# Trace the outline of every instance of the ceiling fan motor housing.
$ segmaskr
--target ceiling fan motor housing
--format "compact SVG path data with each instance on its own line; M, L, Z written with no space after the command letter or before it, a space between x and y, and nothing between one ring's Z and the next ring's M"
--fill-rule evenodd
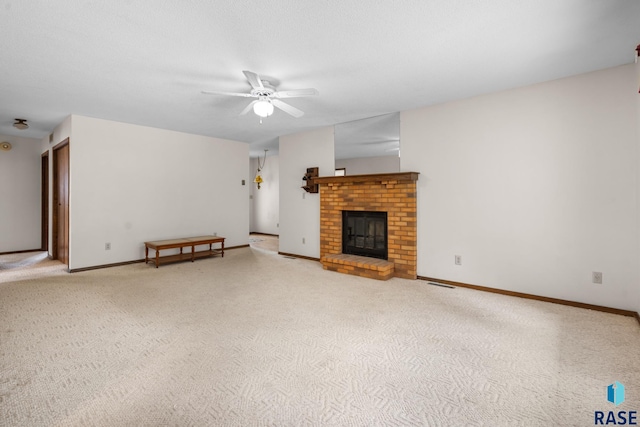
M276 90L265 81L263 81L264 88L256 88L252 89L251 94L258 97L272 97ZM266 82L267 84L264 83Z

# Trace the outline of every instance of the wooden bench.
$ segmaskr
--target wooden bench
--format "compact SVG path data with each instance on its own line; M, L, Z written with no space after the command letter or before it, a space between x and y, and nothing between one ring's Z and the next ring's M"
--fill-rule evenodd
M144 242L145 246L145 263L149 263L149 248L155 249L155 257L150 260L155 263L156 269L161 264L173 262L189 260L193 261L198 258L220 255L224 258L224 237L216 236L201 236L195 237L163 240ZM175 255L159 256L161 250L167 249L179 249L180 253ZM209 249L201 250L196 252L195 247L201 245L209 245ZM183 253L184 247L191 247L191 252ZM220 243L220 248L215 248L211 245Z

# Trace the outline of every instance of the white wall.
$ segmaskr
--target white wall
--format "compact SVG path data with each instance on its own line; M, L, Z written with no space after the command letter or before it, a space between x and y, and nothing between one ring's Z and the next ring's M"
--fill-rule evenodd
M258 167L258 159L251 159L250 166L250 176L251 212L251 224L250 228L251 232L279 235L279 156L267 156L261 174L264 181L259 190L253 181ZM260 157L260 162L263 163L264 157Z
M418 275L624 309L638 309L638 194L637 80L632 66L624 66L532 86L401 113L402 152L401 167L403 171L419 171L418 195ZM604 272L604 285L592 284L592 271ZM462 255L462 266L454 266L454 255Z
M392 173L400 171L400 157L396 155L394 156L387 156L369 157L346 159L335 159L335 169L346 168L346 174L349 175L374 174L381 173Z
M279 144L280 170L280 229L279 248L281 252L316 258L320 257L320 202L319 193L306 193L301 187L303 183L302 179L308 167L319 167L319 176L334 176L334 135L332 126L311 131L280 137ZM304 237L306 243L301 243Z
M70 269L74 269L140 259L144 257L144 241L216 233L227 238L225 245L229 247L247 244L249 231L249 185L242 185L242 179L248 181L249 156L248 145L243 143L73 115L71 123L70 165ZM105 251L106 242L111 243L111 250Z
M12 145L12 149L8 151L0 151L0 253L25 250L40 249L41 242L41 149L39 140L14 136L0 135L0 142L8 142Z
M58 126L56 126L52 133L53 137L50 143L49 136L44 137L41 141L41 146L43 152L51 149L71 136L72 116L70 115L63 120Z

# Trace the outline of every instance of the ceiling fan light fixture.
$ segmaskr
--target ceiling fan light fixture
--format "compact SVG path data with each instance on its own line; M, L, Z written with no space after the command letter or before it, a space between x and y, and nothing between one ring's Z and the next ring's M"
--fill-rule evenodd
M218 91L202 91L203 94L210 95L218 95L235 96L249 98L259 98L247 105L239 115L244 115L253 109L254 113L260 117L260 123L262 123L262 119L272 115L275 107L296 118L302 117L304 112L293 106L284 102L279 98L292 98L314 96L319 94L317 90L313 88L299 89L280 91L276 91L274 86L267 80L263 79L257 74L250 71L244 70L245 77L252 88L249 93L245 93Z
M257 101L253 106L254 113L259 116L264 118L273 114L274 108L273 104L268 100L262 99Z
M19 119L17 118L16 117L15 122L13 125L14 127L20 130L24 130L28 128L30 126L25 122L28 120L24 119Z

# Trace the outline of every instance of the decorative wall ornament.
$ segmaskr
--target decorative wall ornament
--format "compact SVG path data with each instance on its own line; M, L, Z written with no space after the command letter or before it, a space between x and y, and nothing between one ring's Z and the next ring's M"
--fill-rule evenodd
M300 188L303 188L306 192L311 193L318 193L319 187L317 183L314 183L314 178L318 178L319 171L319 167L312 167L307 169L305 174L302 178L304 185Z

